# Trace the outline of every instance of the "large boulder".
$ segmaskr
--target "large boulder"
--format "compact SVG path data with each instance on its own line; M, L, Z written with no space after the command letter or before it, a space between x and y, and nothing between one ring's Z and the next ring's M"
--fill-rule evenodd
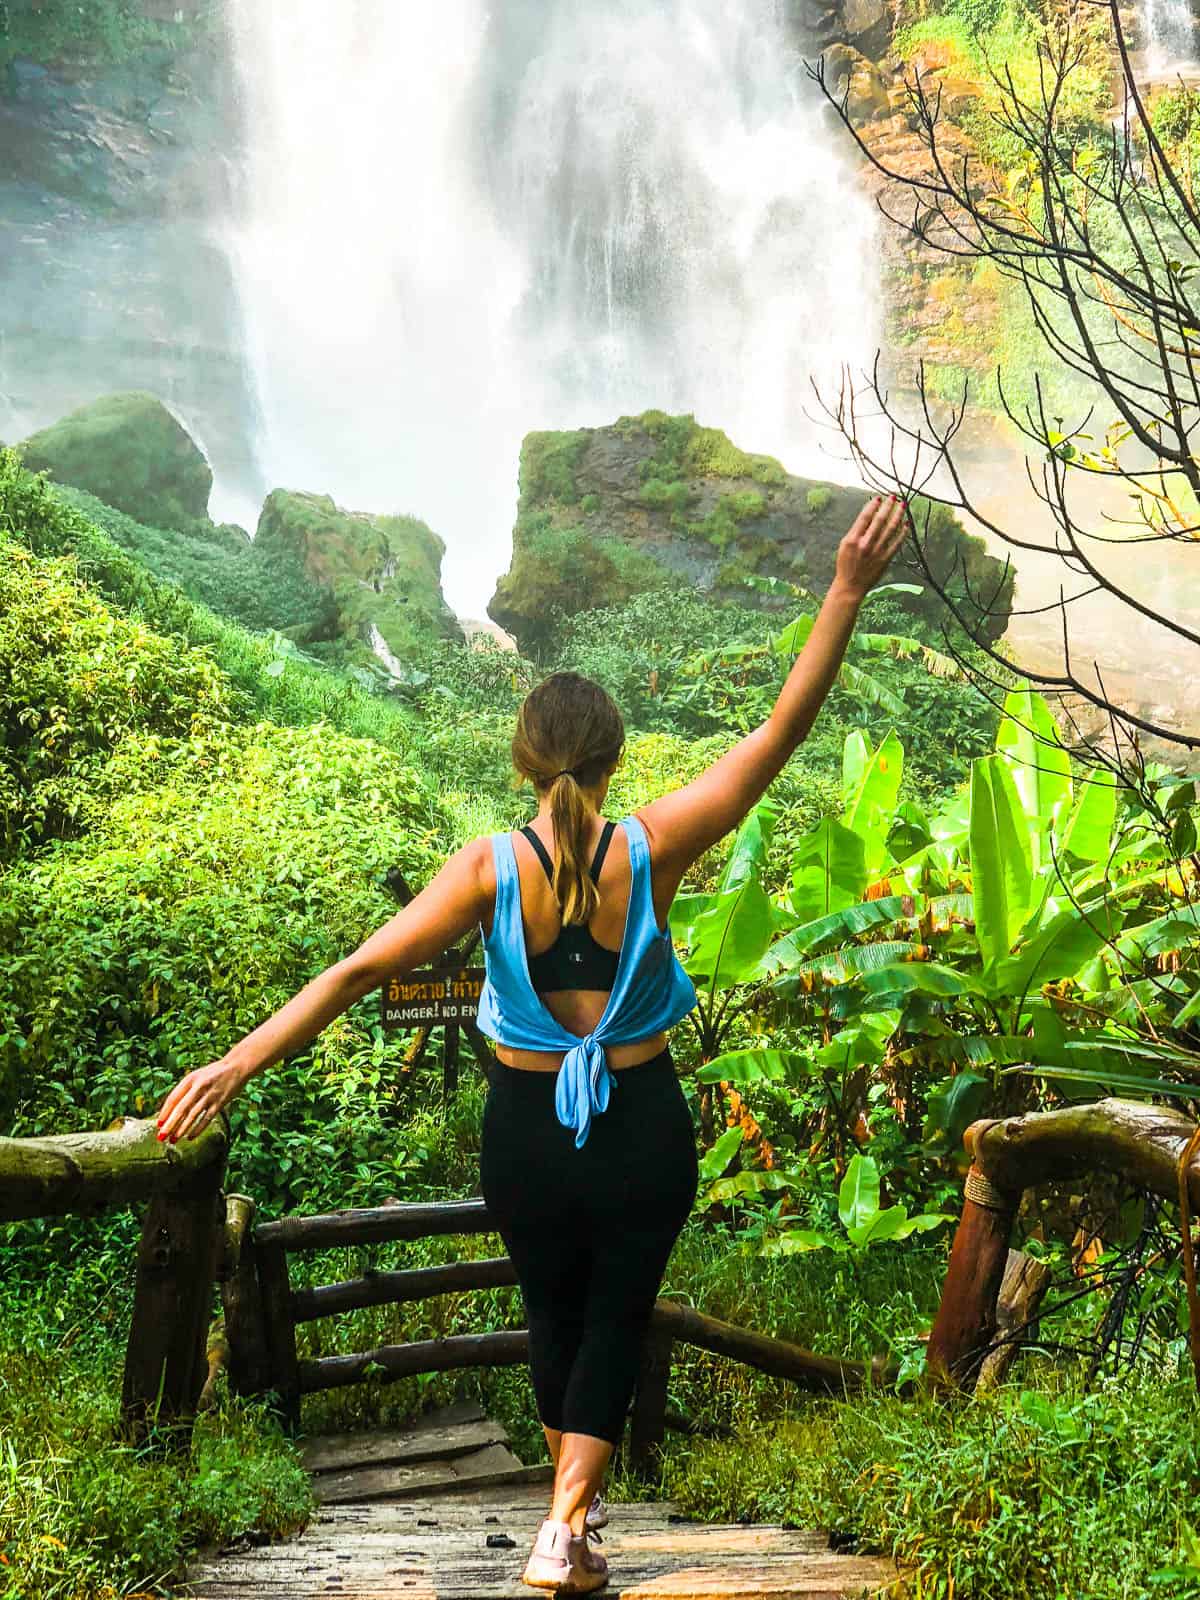
M198 522L206 522L213 475L205 456L177 420L158 399L148 393L134 392L109 395L81 408L24 441L20 448L27 470L44 471L57 482L82 489L147 526L189 530Z
M751 580L776 577L822 594L833 577L838 545L865 500L861 489L792 476L772 457L746 453L718 430L699 426L692 417L651 411L601 428L527 435L522 448L519 503L510 569L500 580L487 612L529 652L546 647L562 617L620 601L654 586L691 585L718 598L774 609L796 603ZM925 551L936 574L954 594L987 595L994 609L980 630L991 640L1004 632L1013 580L945 508L929 505ZM932 620L946 616L943 604L929 588L904 603ZM920 574L900 567L889 576L920 582Z
M462 631L441 592L441 565L445 544L423 521L407 516L376 515L345 510L327 496L277 489L268 496L261 513L254 545L257 559L278 572L292 571L329 597L333 615L322 631L322 637L338 636L347 644L350 657L372 657L395 675L404 657L432 635L462 641Z

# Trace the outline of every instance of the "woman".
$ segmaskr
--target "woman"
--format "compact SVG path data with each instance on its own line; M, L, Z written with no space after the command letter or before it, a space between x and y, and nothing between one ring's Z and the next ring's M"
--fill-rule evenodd
M666 1043L665 1029L691 1009L697 998L666 933L669 906L692 863L745 817L809 731L838 671L861 603L901 544L908 523L904 503L878 497L866 504L839 547L835 578L769 718L694 781L613 826L599 816L625 738L619 712L602 688L574 674L556 674L530 693L522 706L512 748L515 767L539 793L538 815L519 835L482 836L459 850L413 901L350 956L324 972L220 1060L186 1075L162 1103L158 1138L196 1137L252 1076L300 1049L339 1014L395 972L421 968L478 924L483 928L487 976L478 1026L496 1040L498 1060L486 1102L481 1147L481 1188L516 1268L529 1320L532 1382L556 1474L549 1516L542 1524L523 1577L530 1586L585 1593L606 1583L606 1563L588 1546L588 1532L608 1520L598 1491L632 1396L644 1335L671 1249L695 1199L698 1169L691 1122Z

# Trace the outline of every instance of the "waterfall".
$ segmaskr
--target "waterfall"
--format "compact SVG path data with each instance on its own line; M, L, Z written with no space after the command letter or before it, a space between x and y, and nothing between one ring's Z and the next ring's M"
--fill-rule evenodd
M1189 0L1142 0L1141 20L1145 38L1146 65L1150 76L1161 76L1175 69L1194 64L1196 59L1196 24Z
M413 512L446 538L445 589L456 609L479 611L507 560L520 440L531 429L598 425L651 407L693 412L749 449L777 453L791 469L837 476L809 378L830 394L842 362L868 367L876 346L874 210L858 192L824 108L775 0L503 0L440 0L435 8L369 0L227 0L246 128L242 195L226 231L257 393L259 465L267 483L327 492L354 509Z

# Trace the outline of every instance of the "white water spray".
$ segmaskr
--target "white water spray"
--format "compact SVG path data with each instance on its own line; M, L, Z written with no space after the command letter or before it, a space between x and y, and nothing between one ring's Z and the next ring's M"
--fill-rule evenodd
M1195 66L1197 53L1196 26L1189 0L1142 0L1141 22L1145 35L1146 72L1152 77L1164 76L1175 70Z
M649 407L693 412L749 449L777 453L791 469L835 476L839 468L819 447L811 375L831 394L840 363L868 366L876 341L873 211L855 186L773 0L510 0L489 10L482 0L440 0L437 8L365 0L228 0L247 123L245 200L228 233L260 408L259 460L268 483L327 492L354 509L413 512L446 538L445 588L452 606L479 612L508 556L520 439L530 429L598 425Z

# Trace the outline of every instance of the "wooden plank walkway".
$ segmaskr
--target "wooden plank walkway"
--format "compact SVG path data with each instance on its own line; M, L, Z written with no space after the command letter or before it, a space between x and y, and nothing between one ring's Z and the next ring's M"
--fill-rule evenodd
M520 1573L547 1503L550 1469L523 1467L508 1448L504 1430L472 1408L455 1407L401 1433L381 1431L311 1438L302 1448L321 1505L307 1528L295 1538L255 1547L245 1540L201 1554L180 1593L202 1600L308 1600L333 1596L354 1600L527 1600L537 1592L520 1583ZM897 1575L890 1561L831 1554L824 1534L763 1526L716 1526L685 1522L668 1503L613 1505L601 1547L612 1569L605 1595L614 1600L849 1600L886 1594Z

